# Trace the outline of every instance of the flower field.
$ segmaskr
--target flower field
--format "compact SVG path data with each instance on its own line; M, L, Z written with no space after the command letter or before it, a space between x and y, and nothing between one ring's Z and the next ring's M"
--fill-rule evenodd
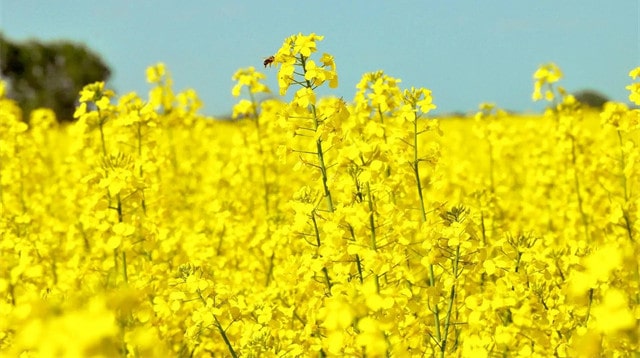
M317 51L323 36L298 34L288 37L262 73L251 67L235 73L233 121L212 120L197 113L201 103L194 91L173 93L170 72L160 63L146 70L152 88L146 100L133 93L117 96L102 83L89 84L81 91L73 125L58 125L50 109L35 110L25 121L18 105L0 95L0 356L33 357L221 357L409 357L515 357L638 356L640 352L640 110L610 101L600 112L584 107L561 87L562 72L553 64L543 65L533 74L533 99L549 102L545 115L512 115L491 104L481 104L475 118L431 118L429 113L436 105L428 88L403 88L400 80L381 72L364 74L352 100L316 96L315 88L339 86L335 58ZM270 91L261 80L277 75L280 94L293 93L292 101L256 100ZM630 71L629 99L640 106L640 67Z

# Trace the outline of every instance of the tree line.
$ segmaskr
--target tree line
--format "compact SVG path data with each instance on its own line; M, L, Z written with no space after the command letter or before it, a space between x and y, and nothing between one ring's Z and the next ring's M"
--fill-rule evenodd
M23 110L24 121L28 118L29 113L33 110L42 107L50 108L55 112L59 121L72 121L79 92L84 85L97 81L105 81L111 76L111 70L102 58L84 45L63 40L46 43L35 40L30 40L22 42L11 41L0 32L0 73L7 86L7 97L17 101Z

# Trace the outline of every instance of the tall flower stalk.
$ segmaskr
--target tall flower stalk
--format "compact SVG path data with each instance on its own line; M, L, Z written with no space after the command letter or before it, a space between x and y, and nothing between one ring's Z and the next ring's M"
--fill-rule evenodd
M335 211L335 203L329 186L328 165L325 158L326 150L323 141L323 133L326 129L326 122L332 118L322 117L317 108L315 89L328 81L330 88L336 88L338 84L335 62L332 56L328 54L323 54L318 65L310 56L316 49L316 41L321 41L324 37L312 33L307 36L300 34L287 38L278 52L274 57L274 63L279 64L278 79L281 95L285 95L290 85L296 85L300 87L295 94L291 104L293 116L303 121L296 129L299 133L313 138L315 143L313 151L298 151L304 154L314 154L316 158L316 163L312 165L319 170L321 175L323 196L326 202L325 209L329 212Z

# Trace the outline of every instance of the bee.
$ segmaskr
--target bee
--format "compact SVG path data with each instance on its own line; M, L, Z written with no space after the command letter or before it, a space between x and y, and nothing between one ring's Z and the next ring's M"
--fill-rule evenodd
M270 57L265 58L263 63L265 68L268 66L272 66L270 65L275 61L275 57L273 56L268 56Z

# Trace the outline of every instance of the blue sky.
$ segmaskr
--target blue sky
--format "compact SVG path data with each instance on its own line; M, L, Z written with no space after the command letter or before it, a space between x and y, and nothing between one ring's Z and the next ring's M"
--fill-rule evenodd
M323 92L349 100L353 98L356 84L364 72L384 70L388 75L402 79L402 87L425 87L432 90L438 113L458 111L474 111L481 102L493 102L505 109L536 112L544 106L531 102L532 74L540 64L553 61L561 67L565 75L562 84L570 91L590 88L598 90L612 99L627 102L628 71L640 65L640 10L638 0L597 1L593 0L541 0L375 1L266 1L186 0L182 1L142 0L77 1L69 0L0 0L0 28L10 40L35 38L43 40L66 39L85 43L102 56L114 72L109 85L120 94L134 91L145 97L149 89L145 79L145 67L160 61L164 62L172 73L176 91L194 87L206 105L202 113L210 115L227 115L236 101L231 95L232 75L238 68L253 66L265 72L272 90L277 94L276 69L262 69L262 60L276 51L287 36L300 32L324 35L318 51L331 53L336 59L340 84L337 89Z

